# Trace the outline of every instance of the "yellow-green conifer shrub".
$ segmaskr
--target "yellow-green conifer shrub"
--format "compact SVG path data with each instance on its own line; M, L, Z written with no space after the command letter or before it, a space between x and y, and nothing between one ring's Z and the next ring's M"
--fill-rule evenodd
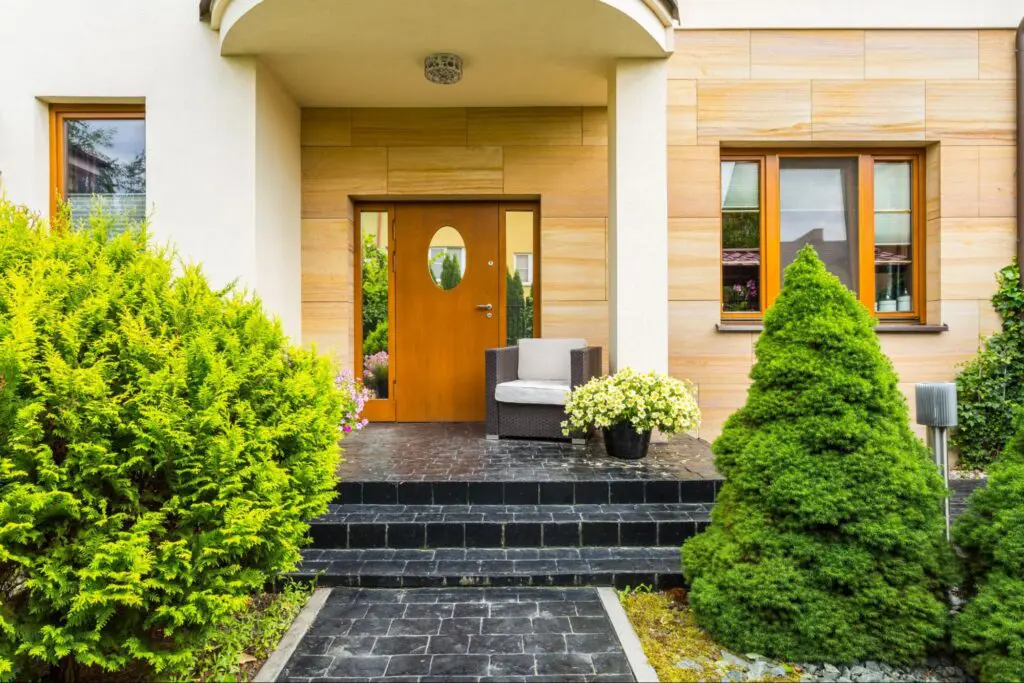
M765 318L746 404L729 418L713 446L716 467L725 478L708 529L683 546L683 569L691 585L690 599L697 621L723 644L738 652L756 652L782 660L840 662L869 658L897 664L923 659L930 646L943 637L948 623L945 594L950 582L951 553L945 540L942 507L945 486L923 443L910 430L907 405L890 362L881 351L870 314L840 281L827 271L811 247L805 247L786 271L784 288Z
M164 681L188 670L206 636L277 575L295 567L312 517L323 512L333 496L340 424L347 399L335 389L329 361L289 344L278 322L267 317L258 301L231 289L214 292L196 267L173 266L170 252L152 247L143 229L109 237L112 219L98 215L76 230L57 220L51 233L35 216L0 200L0 678L29 678L45 670L68 681L84 666L112 670L142 666Z
M985 683L1014 682L1024 680L1024 413L1018 421L1019 430L990 468L987 486L978 489L969 497L967 510L954 526L954 538L966 557L969 601L954 623L953 643L965 657L974 673Z

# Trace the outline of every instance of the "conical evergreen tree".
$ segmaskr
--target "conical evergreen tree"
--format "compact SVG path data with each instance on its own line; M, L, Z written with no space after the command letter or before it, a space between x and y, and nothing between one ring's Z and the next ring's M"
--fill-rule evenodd
M924 445L910 430L907 405L890 362L881 352L870 314L821 262L811 247L805 247L786 271L785 284L774 306L766 313L746 405L731 416L713 446L716 466L726 480L716 500L709 529L683 545L683 570L691 583L690 602L699 623L729 648L795 661L844 661L872 659L901 663L922 659L931 644L943 636L948 621L944 594L950 582L951 553L944 539L943 482Z
M460 283L462 279L461 268L458 257L446 253L443 258L440 285L443 290L447 291L452 289Z
M976 490L969 499L968 509L954 527L955 540L965 554L972 597L954 624L954 644L967 658L973 671L983 682L1024 681L1024 414L1018 421L1019 431L990 469L987 486Z

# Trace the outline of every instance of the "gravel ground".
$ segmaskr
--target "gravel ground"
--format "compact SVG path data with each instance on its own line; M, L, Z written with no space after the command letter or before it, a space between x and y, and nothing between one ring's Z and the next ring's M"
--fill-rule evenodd
M983 470L970 470L952 469L949 474L951 480L971 480L986 479L988 474Z
M860 662L842 666L805 664L800 667L804 670L800 681L821 681L841 683L861 682L866 683L907 681L933 683L958 683L970 680L968 676L951 662L930 659L924 667L895 667L872 661Z
M857 662L847 665L837 666L830 664L803 664L787 667L779 662L773 661L756 654L747 654L744 658L723 650L719 662L721 669L726 672L721 679L721 683L738 683L746 681L781 680L797 680L807 682L848 683L880 683L911 682L934 683L965 683L971 680L964 672L949 661L929 659L925 666L915 667L896 667L872 661ZM683 670L697 667L693 662L683 660L676 663L676 667Z

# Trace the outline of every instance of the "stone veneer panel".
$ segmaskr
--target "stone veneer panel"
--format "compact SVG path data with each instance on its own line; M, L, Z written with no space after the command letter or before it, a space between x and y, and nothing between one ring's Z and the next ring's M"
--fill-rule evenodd
M695 382L704 419L699 436L713 440L728 415L744 403L757 334L717 333L720 232L708 226L720 223L717 159L721 147L729 145L775 147L819 145L925 145L927 322L949 324L950 332L926 336L880 335L883 350L891 356L910 401L916 382L952 379L956 364L975 354L979 337L995 330L999 324L988 300L995 288L995 271L1010 261L1014 251L1013 30L916 31L678 31L670 68L670 132L677 143L669 148L670 262L670 372ZM686 138L692 107L686 96L696 82L697 147Z

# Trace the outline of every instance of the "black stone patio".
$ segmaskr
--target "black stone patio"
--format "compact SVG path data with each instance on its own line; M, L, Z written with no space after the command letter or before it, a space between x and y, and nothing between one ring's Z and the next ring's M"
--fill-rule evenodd
M335 588L277 680L290 682L383 680L392 683L399 681L517 681L524 683L546 681L631 682L635 680L626 657L594 588L528 588L373 590Z
M504 439L497 441L486 441L483 424L374 424L359 432L348 435L342 443L345 460L337 470L342 481L407 482L480 481L484 482L549 481L619 481L708 480L718 479L708 443L687 435L671 436L666 443L652 444L648 457L638 461L617 460L607 455L602 441L597 436L583 446L573 446L569 442Z

